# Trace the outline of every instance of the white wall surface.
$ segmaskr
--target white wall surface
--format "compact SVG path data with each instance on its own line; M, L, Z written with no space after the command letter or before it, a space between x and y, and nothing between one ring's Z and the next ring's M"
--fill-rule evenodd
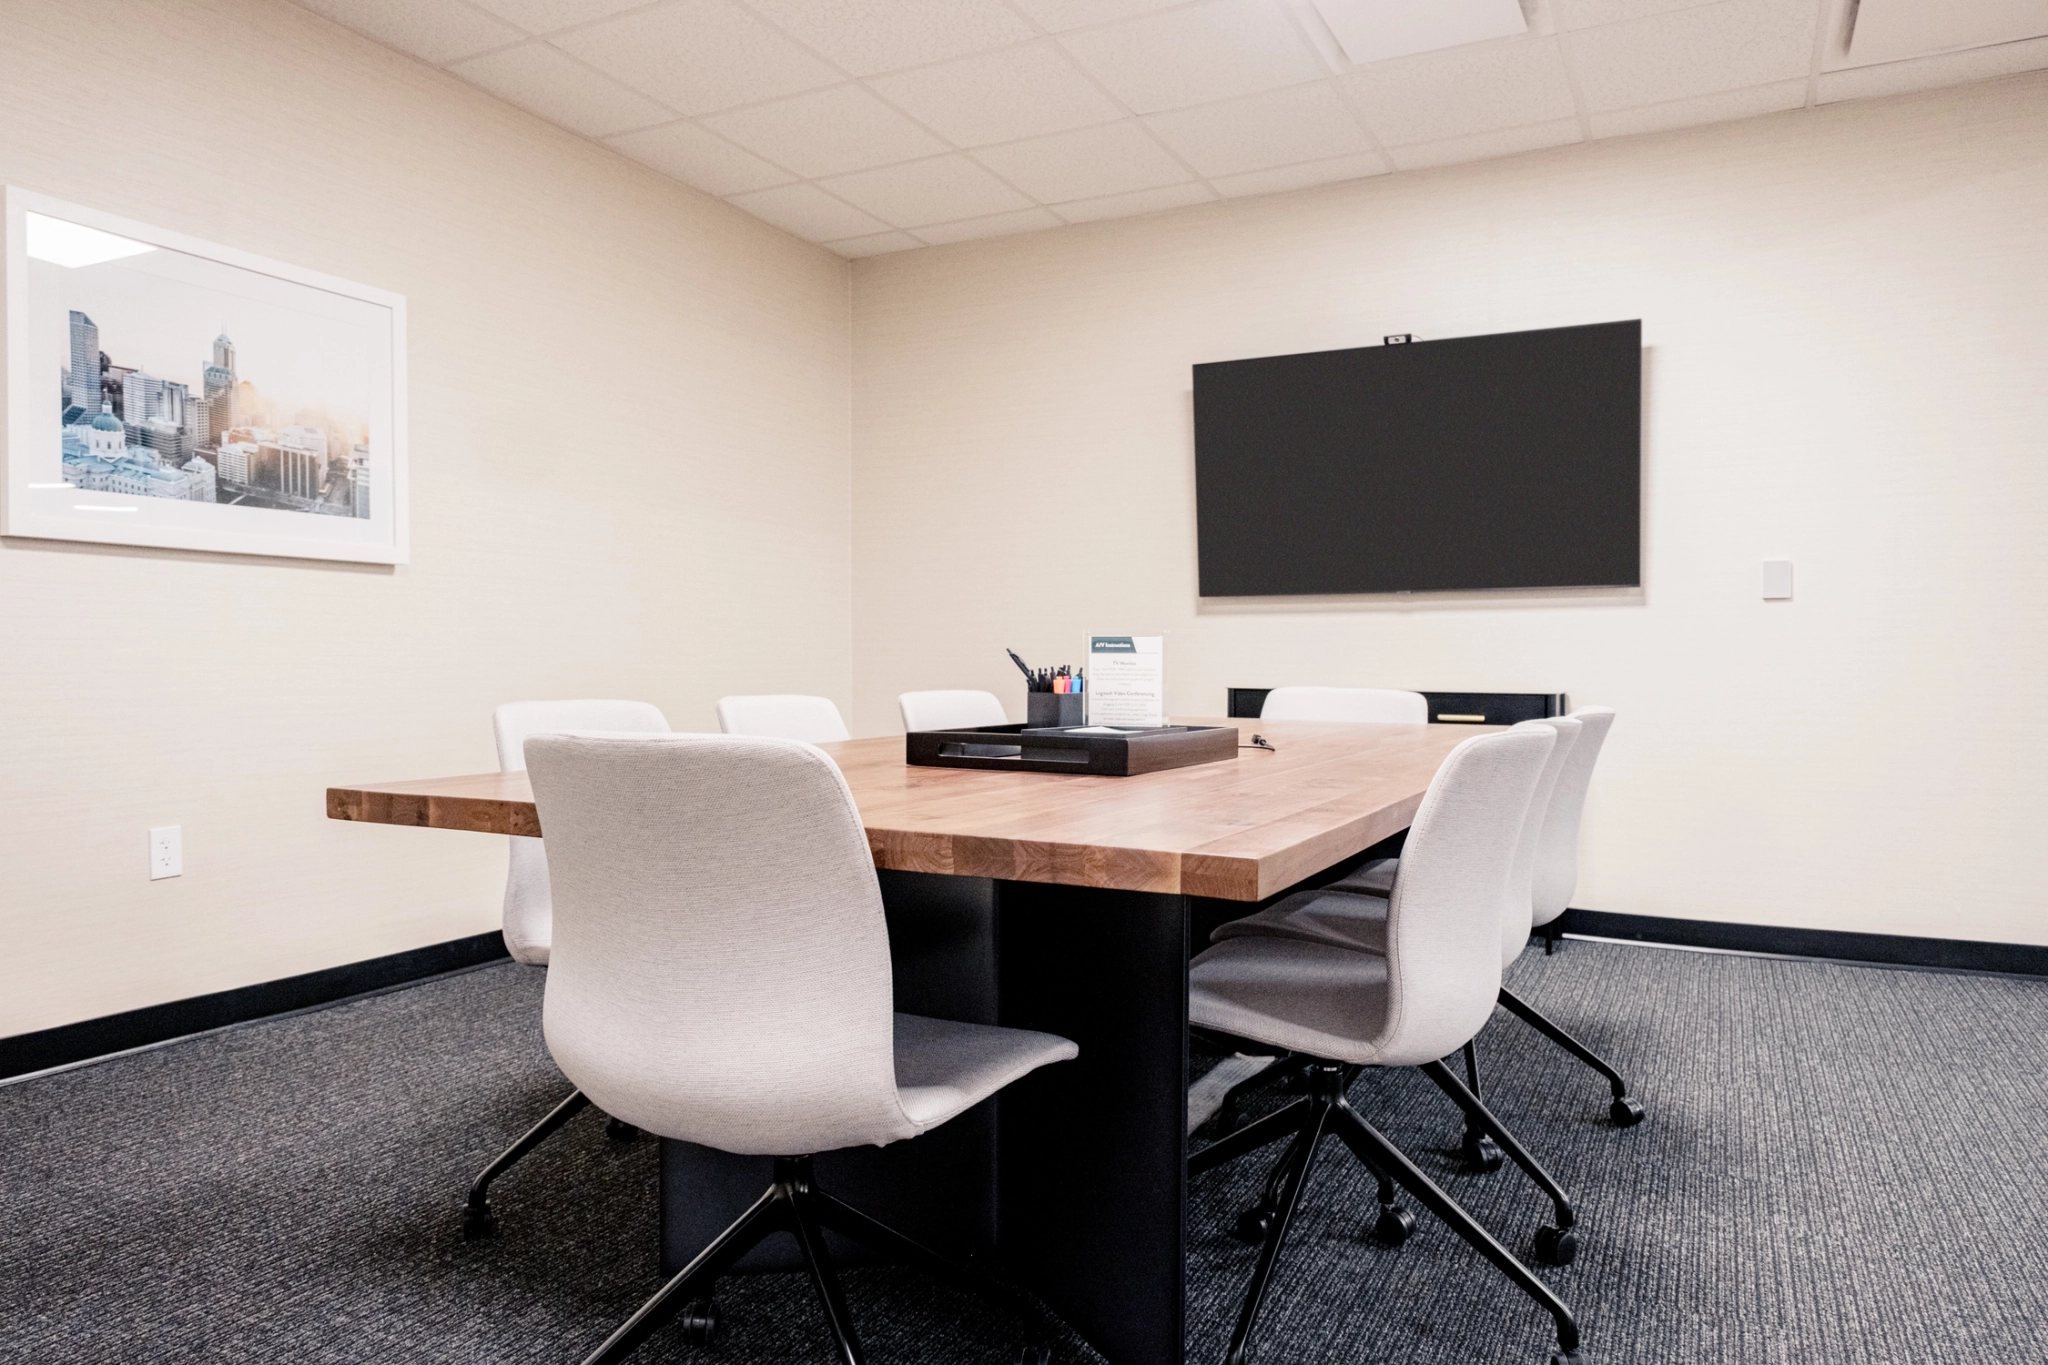
M353 961L495 928L504 874L499 838L329 822L322 814L328 784L493 769L490 708L512 698L604 695L654 700L678 727L715 729L712 701L728 691L805 690L849 703L849 290L843 261L279 0L9 0L0 6L0 180L398 292L409 297L413 563L394 570L14 540L0 544L0 1036ZM147 881L146 829L182 824L186 874Z
M1589 805L1578 905L1600 911L2048 944L2048 729L2048 110L2048 77L2032 75L1951 91L1590 145L1130 220L868 259L855 264L855 724L866 733L892 729L900 689L989 686L1022 709L1007 644L1036 664L1077 663L1084 631L1167 632L1170 706L1180 716L1221 715L1227 685L1356 684L1451 690L1562 690L1621 712ZM1197 362L1373 343L1391 331L1441 337L1640 317L1645 326L1645 587L1639 592L1226 604L1196 596L1189 366ZM1796 561L1796 600L1760 601L1760 561Z

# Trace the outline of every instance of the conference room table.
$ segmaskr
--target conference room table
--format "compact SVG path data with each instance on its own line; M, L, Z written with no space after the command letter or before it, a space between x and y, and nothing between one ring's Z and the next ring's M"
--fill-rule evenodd
M1182 719L1263 735L1272 748L1240 748L1236 759L1121 778L908 766L901 736L820 745L844 773L866 827L887 911L898 1010L1059 1033L1080 1045L1077 1060L1041 1069L956 1120L906 1143L820 1155L819 1185L942 1247L991 1255L1114 1365L1177 1365L1184 1359L1189 1050L1187 963L1213 927L1299 886L1330 880L1410 823L1432 776L1454 745L1489 727ZM525 773L517 772L329 788L327 814L336 819L526 836L543 833ZM665 1140L660 1161L663 1266L677 1270L766 1187L770 1161ZM743 1268L795 1268L793 1253L764 1244Z

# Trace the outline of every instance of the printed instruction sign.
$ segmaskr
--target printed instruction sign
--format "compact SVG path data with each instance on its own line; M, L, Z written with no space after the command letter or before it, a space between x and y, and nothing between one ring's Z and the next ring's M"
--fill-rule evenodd
M1154 727L1166 725L1163 668L1163 636L1090 635L1088 645L1085 691L1088 721L1091 726Z

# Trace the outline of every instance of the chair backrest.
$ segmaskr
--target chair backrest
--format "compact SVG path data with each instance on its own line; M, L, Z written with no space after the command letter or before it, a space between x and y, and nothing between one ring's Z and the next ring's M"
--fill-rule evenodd
M823 743L847 740L851 736L832 700L826 697L788 694L721 697L716 708L721 731L725 734L789 739L812 743Z
M1409 830L1389 904L1387 928L1388 1002L1386 1029L1376 1045L1385 1064L1417 1064L1447 1056L1475 1036L1494 1010L1501 980L1502 903L1516 859L1522 825L1556 735L1546 728L1517 729L1469 738L1453 750L1436 773Z
M1005 724L1009 720L1002 703L993 693L977 690L929 690L899 694L899 706L906 731L925 731Z
M627 731L668 732L670 728L661 711L650 703L625 700L518 701L497 706L492 718L501 772L524 771L523 743L533 734L569 731ZM543 844L539 839L514 836L509 839L508 872L501 924L507 948L514 961L542 966L549 961L551 934L550 890Z
M1284 720L1426 724L1428 720L1427 700L1421 693L1388 689L1302 686L1275 688L1265 697L1260 718L1266 720Z
M1503 968L1515 961L1527 947L1533 922L1533 876L1556 786L1578 739L1581 727L1578 721L1569 717L1554 717L1521 722L1514 729L1535 727L1549 729L1556 735L1556 741L1539 776L1518 838L1516 856L1503 906L1501 951Z
M1580 734L1553 793L1533 871L1533 924L1538 926L1552 922L1565 911L1575 890L1578 873L1578 848L1582 815L1592 773L1616 714L1610 707L1593 706L1576 709L1570 717L1580 722Z
M555 939L543 1013L546 1041L561 1072L607 1114L653 1132L738 1153L794 1155L897 1140L918 1131L901 1107L894 1070L891 961L877 877L854 801L835 764L809 744L760 736L535 736L526 754L549 855L555 894Z

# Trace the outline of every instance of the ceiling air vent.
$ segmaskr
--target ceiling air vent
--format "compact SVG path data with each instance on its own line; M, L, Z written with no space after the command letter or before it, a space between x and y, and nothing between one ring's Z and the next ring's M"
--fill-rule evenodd
M1311 0L1316 9L1352 63L1360 65L1528 32L1527 22L1517 0Z
M1993 45L2048 35L2048 0L1861 0L1856 4L1847 53L1847 65L1862 66Z

